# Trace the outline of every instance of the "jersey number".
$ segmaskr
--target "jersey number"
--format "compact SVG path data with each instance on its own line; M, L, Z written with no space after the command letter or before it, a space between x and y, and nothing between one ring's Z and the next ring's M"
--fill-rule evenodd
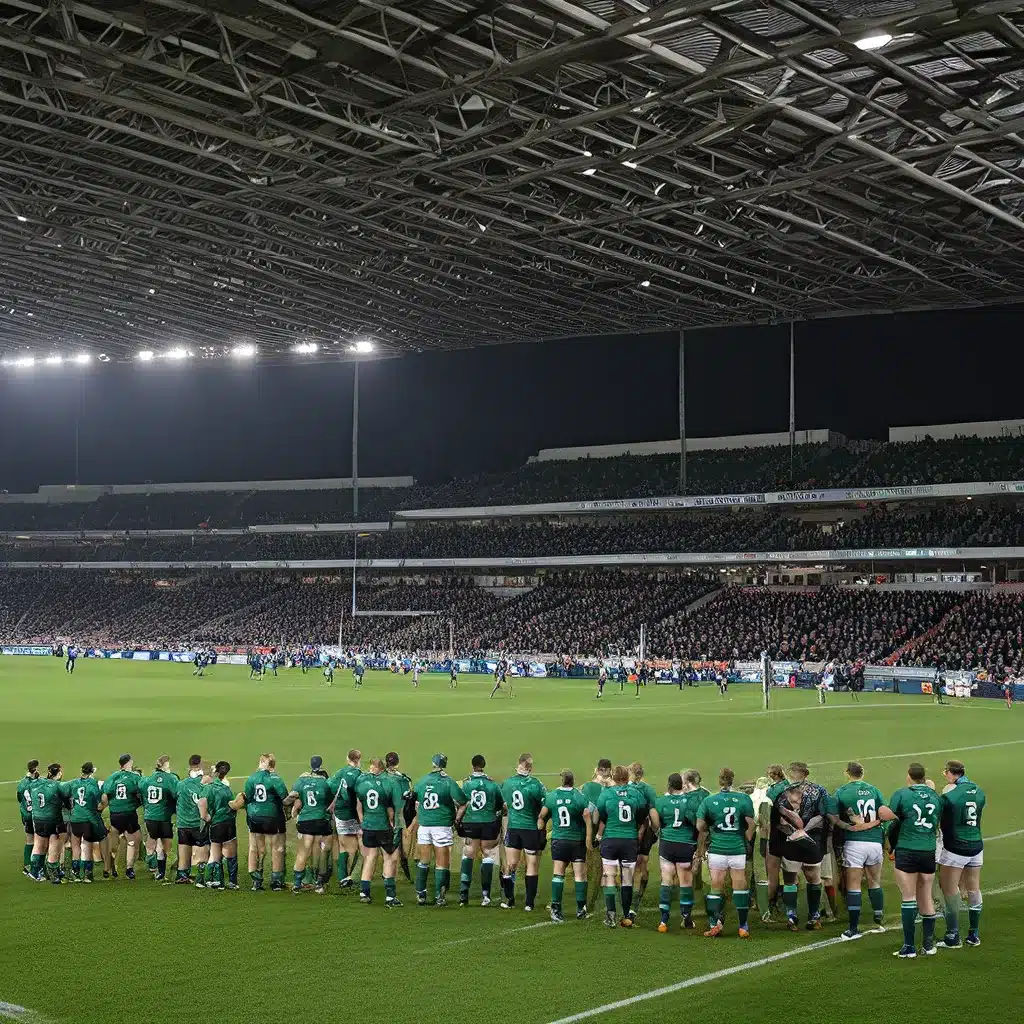
M86 792L84 787L79 787L76 792L77 794L76 798L76 802L78 806L82 807L86 806L85 796L85 792Z
M677 829L681 827L682 821L680 816L680 812L679 808L673 808L673 821L671 827Z
M738 831L737 818L737 807L727 807L723 809L723 820L721 826L721 831Z
M262 784L256 784L254 788L254 800L257 802L267 802L267 788Z
M424 810L435 810L439 808L440 801L438 793L432 792L428 792L424 797L422 805Z
M571 815L568 807L564 806L559 806L557 809L559 826L562 828L569 828L571 824Z
M368 809L375 810L379 807L379 792L373 789L367 791L365 798L365 802Z
M875 820L876 816L876 801L873 799L866 799L862 800L858 800L856 804L858 814L866 823Z
M44 793L40 792L38 795L38 808L43 809L46 805L46 798ZM31 795L26 792L26 800L31 811Z
M470 807L476 811L481 811L486 807L487 801L487 793L483 790L473 790L470 796Z
M520 811L524 809L525 805L525 800L522 792L517 790L512 792L512 808L515 810Z
M936 805L929 803L925 805L923 811L921 806L916 803L911 805L917 815L917 819L913 824L917 827L929 830L933 828L933 823L929 819L933 816L936 809ZM927 818L924 816L927 811Z
M127 789L125 784L120 783L116 785L115 792L115 799L123 801L127 799Z
M147 789L147 803L152 804L159 804L162 800L163 794L162 787L154 786L149 786Z
M965 815L967 824L972 827L977 827L978 823L978 808L976 802L967 802L965 805Z
M317 796L315 792L310 790L306 790L305 795L305 803L307 807L314 807L318 806Z
M633 808L627 803L620 800L618 803L618 820L623 823L630 823L633 819Z

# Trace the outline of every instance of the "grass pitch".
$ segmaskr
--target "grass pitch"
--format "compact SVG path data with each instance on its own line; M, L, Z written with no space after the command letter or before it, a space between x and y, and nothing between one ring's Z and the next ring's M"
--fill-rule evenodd
M0 1018L26 1006L38 1018L87 1024L143 1015L168 1020L202 1017L217 1021L386 1020L391 1024L420 1024L426 1018L547 1024L591 1017L613 1024L693 1018L748 1022L773 1014L810 1022L876 1022L897 1013L988 1019L1014 1012L1021 988L1018 949L1024 939L1024 893L1019 866L1024 849L1024 809L1015 768L1024 752L1024 707L1009 712L997 701L936 708L929 698L866 694L859 705L838 694L822 709L811 691L778 691L772 712L760 711L757 687L735 686L724 701L710 685L688 690L648 686L637 699L612 684L598 703L590 681L516 680L515 695L488 700L489 680L465 676L453 692L443 676L426 676L417 691L409 678L370 672L362 691L353 691L350 673L338 673L333 689L295 669L252 683L245 668L218 666L196 681L186 665L82 661L71 678L56 658L0 658L0 797L4 802L0 848ZM248 776L261 749L272 750L289 785L317 752L333 772L353 745L368 757L396 749L414 779L427 772L433 752L447 752L451 774L465 776L472 754L484 752L493 778L507 778L521 752L530 750L548 785L567 766L584 782L598 757L642 761L660 793L668 772L696 766L711 787L723 764L752 780L772 761L807 760L819 782L833 790L848 758L864 760L868 778L888 794L903 784L907 761L919 758L938 782L943 758L957 755L986 792L983 946L900 963L889 955L899 944L898 895L887 867L887 933L850 944L835 941L844 924L805 936L754 921L752 942L735 939L735 911L728 909L726 937L713 941L677 930L658 935L656 862L637 930L608 932L599 919L552 926L540 906L534 914L479 907L477 868L470 908L420 908L400 875L401 910L385 911L379 878L373 906L361 906L354 892L326 896L208 891L158 885L143 868L134 884L122 878L84 886L33 885L21 875L22 840L14 785L29 758L62 761L68 778L89 758L105 778L126 750L146 769L164 752L182 772L190 753L232 761L232 776ZM541 905L549 892L547 875L541 874ZM243 836L240 883L247 885Z

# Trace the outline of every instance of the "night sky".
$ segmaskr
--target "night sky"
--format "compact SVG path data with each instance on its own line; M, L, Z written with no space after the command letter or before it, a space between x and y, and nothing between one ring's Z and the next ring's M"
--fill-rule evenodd
M0 488L13 492L31 490L40 484L74 482L77 418L80 483L117 483L348 476L350 469L352 366L334 363L303 364L298 356L292 365L160 364L0 371ZM361 370L360 475L412 475L424 483L459 475L515 468L542 447L670 439L678 436L677 335L669 333L475 349L364 364ZM827 320L796 325L797 429L837 429L851 437L884 438L890 425L1024 417L1024 310L989 310ZM687 430L692 437L788 429L788 326L694 331L687 334Z

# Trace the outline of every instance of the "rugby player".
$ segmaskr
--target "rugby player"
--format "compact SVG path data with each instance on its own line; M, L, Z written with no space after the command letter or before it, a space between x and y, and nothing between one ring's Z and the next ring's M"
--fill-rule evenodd
M329 657L326 662L323 669L323 675L326 685L333 686L333 682L335 666L333 657Z
M363 865L361 877L360 902L371 903L371 886L378 850L383 852L383 878L385 890L385 906L391 908L401 907L396 892L396 879L399 847L396 841L395 825L398 812L397 808L403 801L403 794L384 771L385 763L378 757L370 760L370 771L361 775L355 786L357 813L361 828Z
M793 761L788 768L789 785L774 801L780 817L780 830L783 834L782 865L784 883L783 896L789 930L796 931L799 926L797 906L799 873L803 873L807 886L808 930L821 930L820 911L822 893L821 866L825 851L826 829L830 799L824 788L809 780L809 768L805 763Z
M763 836L768 837L764 857L767 877L768 897L768 906L761 918L764 923L770 923L773 910L777 908L780 890L780 881L784 838L780 829L781 819L775 803L779 795L784 792L788 784L783 766L779 764L770 764L766 770L766 776L769 782L766 792L765 801L759 810L759 827Z
M110 825L115 834L126 840L126 879L135 880L134 866L141 841L141 830L138 817L138 809L143 803L141 780L134 770L134 763L130 754L122 754L119 759L119 768L104 782L102 790L108 801Z
M619 764L613 768L611 776L612 784L600 793L596 812L599 820L597 836L602 860L602 882L605 899L605 926L616 927L616 874L621 877L621 900L623 916L618 925L627 928L633 927L633 920L629 914L632 905L634 869L636 865L640 816L647 813L645 799L640 791L629 785L629 772L627 767Z
M638 839L638 849L636 869L634 873L635 887L635 897L629 914L635 920L648 884L649 876L649 857L651 849L658 839L657 831L650 819L650 811L654 808L657 797L655 789L644 781L644 769L642 764L635 761L629 767L632 785L642 793L647 811L642 817L640 833Z
M688 771L685 778L677 772L668 776L666 793L656 799L651 817L653 825L659 832L659 848L661 880L659 906L661 916L658 931L665 934L669 928L671 893L673 885L678 885L681 928L693 929L692 913L694 902L693 877L693 863L697 840L696 825L696 812L708 792L699 787L700 775L694 771Z
M747 887L746 852L754 834L756 823L752 801L748 795L733 789L735 774L730 768L722 768L719 778L720 791L704 798L697 810L696 821L697 830L703 836L708 836L708 860L711 878L711 891L704 897L709 926L704 933L705 937L718 937L723 931L723 902L722 891L726 874L730 874L733 888L733 900L739 919L738 936L742 938L750 938L748 919L751 893Z
M48 765L46 779L38 779L33 790L33 844L30 862L31 877L40 882L48 880L60 885L60 859L64 843L64 835L61 811L62 803L61 789L62 767L58 762Z
M601 758L597 763L592 780L583 784L582 791L588 802L592 823L595 828L597 823L596 812L598 799L603 789L610 785L612 764L611 759ZM601 890L602 870L599 852L590 844L587 851L588 881L588 909L592 908Z
M453 660L450 665L450 680L449 687L453 689L458 687L458 664Z
M502 910L515 907L515 875L521 856L525 853L526 867L524 908L528 913L533 911L539 886L539 874L540 856L546 845L546 833L537 827L538 817L546 796L545 786L533 774L533 758L528 752L519 757L515 774L506 780L501 787L507 818L507 827L505 839L506 855L506 869L502 877L504 896L501 905Z
M233 795L228 777L231 767L229 762L220 759L214 767L212 777L204 791L209 817L209 835L210 843L207 888L216 890L227 889L238 890L237 831L235 813L242 805L242 800ZM228 869L227 880L224 875L224 863L226 859Z
M499 658L496 664L494 674L494 686L490 694L491 699L499 689L506 683L508 670L508 662L503 658ZM509 682L509 696L512 697L512 686Z
M965 942L970 946L980 946L979 928L982 906L980 873L983 862L982 815L986 802L985 793L967 777L965 765L960 760L948 760L943 773L947 781L941 800L941 828L942 848L938 858L941 889L945 905L945 934L939 944L940 948L954 949L962 946L959 931L960 889L965 886L968 896L969 931Z
M598 675L596 699L602 699L604 688L607 682L608 674L607 667L602 663Z
M335 820L338 882L342 890L354 884L349 872L350 857L353 861L359 849L359 825L356 811L354 787L362 773L361 766L362 755L360 750L353 748L348 751L346 765L332 776L329 781L335 796L332 808Z
M941 798L926 782L926 771L920 763L914 762L908 766L907 786L897 791L886 806L878 808L878 820L891 822L888 839L895 855L896 878L902 895L901 914L904 939L901 948L894 953L896 958L913 959L917 954L915 939L917 913L921 912L923 939L922 953L932 956L936 950L934 935L936 917L932 891L936 864L936 838L941 815Z
M417 834L417 860L415 886L418 905L427 905L426 889L431 854L434 858L435 904L440 907L446 905L446 896L450 883L450 864L453 841L453 826L457 810L467 802L466 797L458 783L445 773L448 757L441 752L432 756L432 771L417 782L414 788L418 823Z
M365 671L365 667L361 658L357 658L353 667L354 683L354 688L358 690L361 688Z
M398 849L399 862L407 879L411 880L407 855L407 848L410 839L414 839L411 828L415 820L416 813L412 779L400 769L400 759L397 752L391 751L385 755L385 770L396 792L400 791L402 800L395 805L395 839Z
M544 834L548 818L552 821L551 853L552 857L552 891L550 912L551 920L556 923L563 923L562 904L566 867L572 864L578 921L588 917L586 905L587 885L586 852L591 844L592 832L591 819L588 800L581 791L575 789L573 772L566 770L561 773L559 787L546 795L537 820L538 831Z
M191 870L194 862L197 868L197 878L194 883L199 888L205 887L207 861L209 852L208 811L204 790L210 779L205 775L200 754L190 756L188 776L178 783L176 809L178 853L176 884L193 884Z
M16 792L25 838L23 853L23 874L31 875L31 861L35 836L32 819L33 807L32 788L39 779L38 759L28 760L26 773L18 783Z
M883 830L878 818L878 810L887 805L882 792L864 779L864 768L859 762L850 761L845 771L848 782L836 790L829 818L844 837L841 847L844 870L845 896L849 921L848 927L840 936L847 941L859 939L862 935L858 928L862 904L862 878L866 873L869 898L877 931L881 930L884 908L884 892L881 881L883 861Z
M282 891L284 887L284 866L286 852L284 806L288 796L288 789L276 771L276 759L272 753L262 753L259 758L257 771L249 776L240 795L242 804L246 809L249 838L248 868L252 881L252 891L263 891L263 867L268 837L271 845L271 891Z
M71 807L72 881L91 883L93 879L93 864L100 851L100 845L105 833L101 813L107 803L95 778L95 765L88 760L82 765L80 778L62 783L61 793L63 799L69 801Z
M323 763L322 757L315 755L310 758L310 770L299 777L288 794L287 799L291 805L292 818L296 818L297 843L293 872L293 893L301 893L306 887L302 881L315 844L319 850L323 842L330 842L333 835L329 809L336 795L329 780L320 773ZM319 874L314 888L317 894L324 894L326 880Z
M494 867L500 863L498 849L504 805L501 787L485 773L486 759L481 753L471 759L471 775L463 781L461 787L467 798L467 803L457 814L456 831L464 839L464 848L460 868L459 906L468 906L474 861L477 851L481 856L481 906L489 906Z
M143 779L141 784L144 798L143 818L147 832L147 865L157 881L166 880L167 855L170 850L173 836L172 821L175 812L178 776L170 770L170 757L163 754L157 761L152 775Z

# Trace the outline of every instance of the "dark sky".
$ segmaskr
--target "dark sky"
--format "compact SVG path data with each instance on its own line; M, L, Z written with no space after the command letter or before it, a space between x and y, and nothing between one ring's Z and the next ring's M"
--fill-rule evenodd
M77 421L80 483L263 479L349 475L352 366L329 363L302 365L156 364L0 371L0 487L13 492L75 480L75 438ZM364 364L361 372L360 475L412 475L426 483L469 473L514 468L542 447L678 438L678 337L671 333L477 349ZM884 438L890 425L1024 417L1024 310L985 310L826 320L796 325L797 429L832 428L853 437ZM694 437L788 429L788 326L697 331L687 333L687 430Z

